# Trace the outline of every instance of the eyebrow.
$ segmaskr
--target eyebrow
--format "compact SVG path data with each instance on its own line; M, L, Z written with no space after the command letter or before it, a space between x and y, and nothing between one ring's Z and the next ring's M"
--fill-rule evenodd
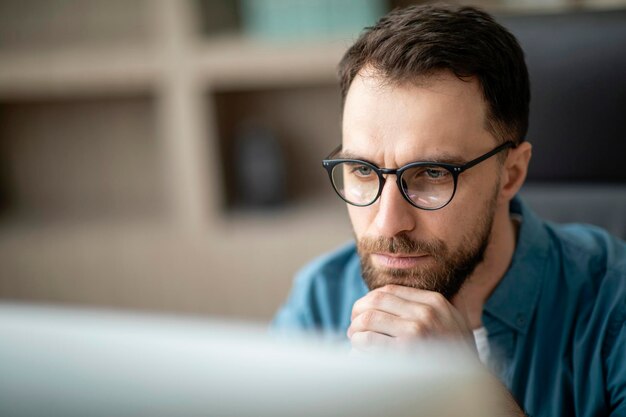
M422 162L445 163L450 164L461 165L465 164L467 160L456 155L448 153L442 153L435 156L410 161L409 163L416 162ZM341 150L343 151L338 152L334 158L335 159L354 159L363 161L371 163L377 165L372 161L357 154L347 151Z

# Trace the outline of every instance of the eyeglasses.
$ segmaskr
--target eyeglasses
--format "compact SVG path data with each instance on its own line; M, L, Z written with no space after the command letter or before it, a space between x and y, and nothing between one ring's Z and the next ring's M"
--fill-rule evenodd
M427 210L436 210L445 207L453 198L457 189L458 177L461 173L506 149L516 147L512 141L508 141L485 154L462 165L432 162L413 162L396 169L380 168L370 162L354 159L331 159L341 150L341 145L334 150L327 158L322 161L323 166L327 171L334 190L344 201L352 205L362 207L371 205L378 199L382 192L386 179L383 175L395 174L397 185L406 201L417 208Z

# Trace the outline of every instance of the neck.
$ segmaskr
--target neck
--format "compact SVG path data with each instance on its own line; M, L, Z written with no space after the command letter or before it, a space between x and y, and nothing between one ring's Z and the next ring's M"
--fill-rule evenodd
M453 305L465 316L471 328L476 329L482 326L482 312L485 303L505 274L511 262L516 245L517 235L517 224L510 217L507 203L505 208L499 209L494 217L491 238L485 252L484 260L475 270L452 301Z

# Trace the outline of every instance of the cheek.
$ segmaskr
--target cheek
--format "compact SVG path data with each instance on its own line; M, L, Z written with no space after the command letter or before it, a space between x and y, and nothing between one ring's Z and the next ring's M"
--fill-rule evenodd
M465 238L472 238L481 233L480 226L487 215L488 203L490 201L491 195L482 190L475 189L465 193L461 192L456 195L450 205L443 209L447 210L445 218L441 220L446 230L450 249L455 249Z
M449 246L454 246L455 239L457 231L460 226L458 222L457 214L455 210L447 210L451 207L446 207L442 209L434 211L425 211L420 218L420 222L417 227L414 233L412 234L414 238L424 240L435 240L442 241Z
M348 212L355 235L359 238L367 234L367 232L375 216L374 212L373 207L357 207L347 204Z

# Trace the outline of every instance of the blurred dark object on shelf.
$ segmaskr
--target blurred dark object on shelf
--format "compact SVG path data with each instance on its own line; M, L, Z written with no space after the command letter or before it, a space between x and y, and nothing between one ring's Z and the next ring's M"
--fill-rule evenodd
M240 6L238 0L198 0L198 9L200 17L200 24L201 32L205 35L212 35L228 33L237 33L240 29Z
M286 202L286 179L287 173L282 149L277 137L271 129L258 122L248 120L243 122L238 126L235 138L234 151L236 182L235 199L238 206L245 208L259 208L280 206Z
M525 52L531 80L530 126L527 138L533 145L533 154L526 186L523 192L531 206L544 217L557 221L577 221L595 224L606 228L616 235L626 238L626 116L626 10L580 11L554 14L501 16L498 20L513 32L520 42Z
M320 162L327 152L338 144L341 139L340 119L341 111L341 101L339 89L335 79L321 82L304 82L296 84L257 86L249 87L243 86L217 90L207 98L213 101L217 120L217 135L221 164L221 177L224 196L223 209L226 214L239 204L237 180L237 162L236 138L242 134L242 126L252 119L255 124L265 126L279 142L285 170L284 184L286 191L286 205L294 207L302 205L308 207L308 203L325 197L335 203L329 190L325 173L320 167Z

